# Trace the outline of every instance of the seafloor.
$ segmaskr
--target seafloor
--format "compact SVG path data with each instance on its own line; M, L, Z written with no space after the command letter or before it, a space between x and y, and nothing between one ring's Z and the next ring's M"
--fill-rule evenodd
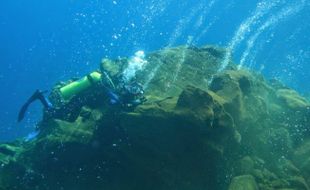
M225 70L218 72L226 50L217 47L207 46L201 48L191 47L177 47L154 52L147 55L148 64L145 69L137 74L137 78L146 88L147 101L134 110L122 112L111 108L98 97L75 112L77 116L69 121L44 117L38 125L41 133L33 140L20 139L14 142L0 145L0 190L132 190L232 190L308 190L310 183L310 140L309 136L310 118L310 102L277 80L267 80L259 74L245 69L238 70L232 62ZM115 65L115 69L121 69L121 65L127 63L126 59L109 60Z

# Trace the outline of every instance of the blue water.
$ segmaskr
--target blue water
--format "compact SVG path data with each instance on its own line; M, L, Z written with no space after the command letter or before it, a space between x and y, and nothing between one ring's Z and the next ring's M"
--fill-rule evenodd
M228 47L231 51L235 62L243 66L250 67L263 74L268 78L277 78L304 95L310 92L310 22L310 3L305 0L271 0L267 1L251 0L247 1L241 0L133 0L129 1L121 0L92 0L86 1L78 0L74 1L54 0L47 1L35 0L2 0L0 4L0 95L0 142L26 136L33 131L35 124L41 117L41 107L38 103L32 106L26 120L18 124L16 119L19 108L35 89L50 89L57 81L67 79L74 76L81 76L98 68L98 64L103 57L113 58L133 55L138 49L147 52L183 44L194 45L214 44Z

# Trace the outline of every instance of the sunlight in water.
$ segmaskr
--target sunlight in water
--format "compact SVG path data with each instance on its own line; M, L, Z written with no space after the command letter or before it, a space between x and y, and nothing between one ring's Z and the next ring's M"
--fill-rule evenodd
M245 51L244 51L240 60L240 64L238 66L239 69L244 66L245 63L247 58L249 55L258 37L266 30L271 27L274 27L280 22L299 12L304 6L305 5L305 1L304 0L300 2L299 2L292 6L293 5L290 5L282 9L279 13L272 16L264 23L257 29L255 34L251 36L247 42L247 46ZM249 65L250 68L253 65Z
M272 1L263 1L257 4L257 6L255 10L251 16L249 17L243 22L241 24L235 33L233 37L229 43L228 44L227 50L223 61L221 66L219 70L220 71L224 70L228 64L231 57L235 49L245 38L251 31L253 26L257 24L263 16L269 12L273 7L277 5L280 1L276 0Z
M177 25L169 40L167 47L170 47L174 45L178 38L182 35L184 30L189 24L195 16L195 15L203 9L203 2L202 2L196 6L193 7L190 11L189 15L179 20Z

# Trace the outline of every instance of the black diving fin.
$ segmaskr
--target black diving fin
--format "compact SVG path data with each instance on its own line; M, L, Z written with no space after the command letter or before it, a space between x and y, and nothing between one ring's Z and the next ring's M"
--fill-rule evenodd
M42 103L42 99L45 104L44 100L45 100L43 93L44 95L45 91L36 90L33 95L29 98L23 106L22 106L18 115L18 122L21 122L24 118L27 110L30 104L37 100L40 100Z

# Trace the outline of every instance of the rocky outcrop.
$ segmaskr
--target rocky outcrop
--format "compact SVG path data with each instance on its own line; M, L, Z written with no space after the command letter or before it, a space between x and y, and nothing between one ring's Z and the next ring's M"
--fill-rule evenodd
M20 140L13 143L0 145L0 189L82 189L124 189L213 189L217 190L256 189L268 190L275 189L309 189L310 164L309 135L309 102L293 90L286 87L278 82L265 80L261 75L244 69L236 70L232 64L225 71L217 72L225 50L207 45L205 48L183 47L167 49L149 54L147 67L136 76L146 88L147 102L130 111L120 111L102 102L86 104L76 112L76 119L70 122L45 116L39 124L40 134L34 139L28 141ZM126 64L126 58L107 62L118 65L112 68L115 73Z
M200 48L194 47L181 46L179 47L171 48L151 53L147 56L148 62L144 70L137 74L137 80L142 82L147 89L148 89L146 93L150 95L163 97L172 96L176 96L180 94L186 86L191 85L206 90L208 89L208 84L214 74L218 71L221 66L222 60L225 54L225 49L223 48L211 46L205 46ZM234 65L230 63L229 67L233 67Z
M229 190L258 190L258 189L257 185L253 176L249 175L246 175L242 176L234 177L229 187Z

